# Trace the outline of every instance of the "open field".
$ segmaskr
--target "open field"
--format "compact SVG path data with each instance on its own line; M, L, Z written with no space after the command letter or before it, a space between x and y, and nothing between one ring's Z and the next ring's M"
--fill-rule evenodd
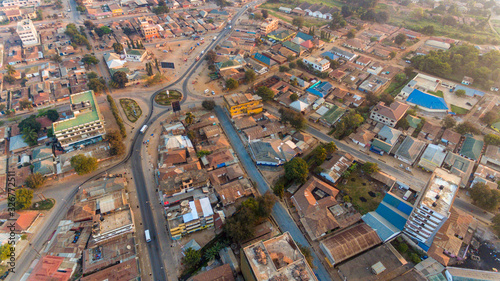
M131 99L123 98L124 99L120 99L120 104L127 117L127 119L131 122L135 123L139 118L142 114L142 111L139 105L135 101Z
M469 111L466 109L452 104L450 105L451 107L451 111L459 115L467 114Z
M361 174L360 170L355 170L357 171L351 173L350 176L345 179L337 185L337 188L345 193L350 197L351 201L354 206L361 214L365 214L371 211L374 211L382 200L383 199L382 188L373 182L368 180L366 175ZM373 194L376 197L372 197Z

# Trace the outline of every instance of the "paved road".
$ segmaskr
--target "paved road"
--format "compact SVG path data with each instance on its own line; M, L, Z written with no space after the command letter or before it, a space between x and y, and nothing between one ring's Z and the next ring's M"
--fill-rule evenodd
M232 125L230 120L221 107L217 106L215 110L220 123L229 139L233 148L236 152L239 158L250 178L255 182L260 193L272 192L269 186L260 173L245 148L237 133ZM297 243L310 247L308 242L291 217L283 205L279 203L274 205L272 215L283 232L289 232ZM311 251L314 259L314 265L316 266L315 273L323 281L331 279L327 271L316 255L314 251Z

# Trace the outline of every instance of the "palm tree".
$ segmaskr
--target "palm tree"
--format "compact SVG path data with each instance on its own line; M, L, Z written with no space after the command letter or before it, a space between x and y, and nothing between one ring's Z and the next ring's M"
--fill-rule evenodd
M23 133L23 137L27 144L28 144L31 146L36 145L37 143L38 138L38 134L35 129L29 128L24 128Z
M6 65L7 74L11 76L15 74L16 72L15 68L11 65Z
M195 116L190 112L189 111L186 115L185 122L188 124L192 124L194 120Z

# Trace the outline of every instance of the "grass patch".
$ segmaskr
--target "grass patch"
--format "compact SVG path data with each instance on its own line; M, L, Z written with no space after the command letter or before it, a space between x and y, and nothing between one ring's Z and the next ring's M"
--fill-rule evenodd
M407 80L402 83L399 83L395 81L390 84L385 90L384 92L385 94L389 94L394 97L398 95L401 91L408 83L410 81L418 74L415 71Z
M345 179L342 180L336 187L341 190L350 197L351 201L354 206L362 215L367 213L376 209L383 198L383 196L375 184L371 183L358 169L353 172ZM372 192L377 196L373 197L368 192Z
M430 90L427 92L433 95L443 98L444 98L444 93L440 90L436 91L438 92L430 91Z
M34 202L30 209L35 210L49 210L53 207L55 203L55 199L49 198L47 199L42 201ZM38 204L38 205L36 208L35 206Z
M155 96L155 101L157 104L166 106L171 105L172 102L176 101L180 101L182 98L182 94L179 92L174 90L170 90L169 93L168 97L165 90L159 93Z
M467 109L451 104L451 108L452 112L453 112L458 115L463 115L468 113L469 111Z
M9 267L4 265L0 265L0 276L4 274L8 269Z
M260 8L268 10L269 14L291 24L294 16L290 14L286 14L279 11L279 8L282 7L294 8L297 6L289 3L285 3L279 2L281 3L266 3L258 7ZM329 21L323 20L308 16L304 16L304 26L309 27L315 26L320 27L325 25L329 23ZM322 1L307 0L306 2L314 3L316 2L320 2ZM337 7L333 5L324 4L327 6ZM335 1L329 1L332 2L337 2ZM340 7L342 6L337 6Z
M120 104L126 115L127 119L131 122L135 123L139 118L142 114L142 111L140 107L137 103L137 102L131 99L123 98L124 99L120 99Z

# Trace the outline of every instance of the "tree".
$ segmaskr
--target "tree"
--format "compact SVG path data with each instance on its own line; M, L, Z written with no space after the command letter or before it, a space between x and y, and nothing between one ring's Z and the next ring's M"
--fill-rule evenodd
M123 33L127 35L130 35L136 32L135 31L133 28L127 27L123 27L122 29ZM131 42L127 41L128 45L130 45L130 43Z
M211 64L213 64L214 63L217 56L216 52L212 50L211 50L207 52L205 56L207 61Z
M237 88L239 85L238 81L234 80L236 79L230 78L227 80L226 81L226 88L230 90Z
M486 210L493 210L497 209L500 202L500 190L496 189L490 189L486 184L481 182L478 182L471 188L470 193L471 198L474 204Z
M285 178L289 181L293 182L296 181L300 183L305 183L306 179L307 179L309 167L307 163L301 158L295 157L284 165L285 174Z
M279 110L281 123L282 122L286 124L289 124L294 128L297 130L300 130L305 128L307 124L306 120L302 114L293 110L284 108L280 108Z
M264 102L265 101L272 100L274 97L274 93L272 90L265 86L262 86L257 89L256 94L260 96Z
M46 178L42 175L39 173L33 173L35 174L31 174L26 178L25 183L29 188L36 189L41 187L45 184L46 180Z
M56 54L52 56L52 60L57 63L61 63L62 61L62 57L58 54Z
M414 68L410 66L404 68L404 72L406 76L407 78L408 76L408 78L412 76L414 72Z
M41 128L41 124L36 120L36 116L34 115L31 116L22 120L19 124L19 126L18 126L20 131L24 131L26 129L24 128L34 129L37 133L39 132Z
M406 118L402 118L397 122L396 127L397 128L402 128L403 130L407 130L410 126L410 125L407 119Z
M33 106L31 101L30 101L27 99L22 99L24 100L20 100L19 105L20 105L20 109L22 110L27 109L31 110Z
M490 145L500 146L500 136L499 136L495 134L490 134L492 133L485 135L484 140L485 144Z
M389 54L389 58L392 59L398 54L394 51L391 51Z
M78 12L82 13L86 11L86 10L85 6L79 5L78 5L76 9Z
M159 0L158 3L158 7L153 8L153 12L157 15L166 14L164 13L169 13L169 9L166 5L166 4L165 0Z
M100 28L96 28L95 31L99 37L103 37L101 36L112 33L112 30L107 26L101 26Z
M401 84L405 82L406 82L407 76L403 73L398 73L394 78L397 83Z
M377 163L367 162L365 162L361 167L364 172L368 174L370 174L378 172L380 170Z
M87 84L88 88L96 93L100 93L104 91L106 88L105 82L103 78L91 78L93 79L89 79L89 81Z
M395 44L400 45L404 43L405 43L406 39L407 38L405 34L401 33L400 33L395 37L394 42Z
M93 22L89 20L85 20L84 22L84 26L89 30L91 30L95 29L95 26Z
M254 70L250 69L249 69L245 71L245 81L248 82L253 82L256 78L256 74Z
M210 111L214 109L216 105L215 101L213 100L204 100L202 103L202 107L206 109L206 110L210 110Z
M285 187L283 183L278 183L274 186L273 191L273 193L280 198L283 198L284 193L285 189Z
M78 175L82 175L90 173L94 171L98 168L97 159L93 157L88 157L82 154L78 154L78 155L72 157L70 161L72 167L74 168Z
M491 225L493 229L496 234L496 235L500 237L500 214L498 214L494 216L491 221L492 224Z
M92 71L93 72L87 73L87 77L89 80L94 78L98 78L98 77L97 73Z
M484 123L490 126L498 120L499 118L498 114L494 111L489 111L483 117L482 116L480 120Z
M347 34L347 38L350 39L354 38L356 35L356 31L355 29L351 29Z
M364 122L364 118L353 110L352 110L342 118L335 127L335 138L340 139L344 138L344 137L349 135L358 127Z
M121 71L118 71L114 73L112 79L114 83L116 83L117 88L124 88L125 86L128 82L127 74L125 72Z
M285 72L290 70L287 66L283 65L282 65L280 66L279 67L279 72Z
M12 254L10 253L14 253L15 249L16 248L8 243L6 243L1 246L0 247L0 261L3 261L11 258Z
M262 16L265 20L266 19L269 17L269 14L267 10L263 9L261 12L262 14Z
M119 131L115 130L111 130L106 134L106 138L108 141L110 145L110 154L113 155L122 155L126 152L126 148L123 142L123 140L122 136Z
M292 24L298 27L299 29L303 27L304 23L304 18L302 17L295 17L294 19L293 17Z
M12 75L11 76L15 74L16 72L15 68L11 65L6 65L5 69L6 69L8 75Z
M192 249L194 248L189 247L186 251L184 251L183 263L189 268L195 268L200 263L201 259L201 254L199 251Z
M466 94L465 90L460 89L455 91L455 95L458 97L465 97Z
M115 52L119 54L122 54L124 49L122 44L118 43L113 43L113 45L112 45Z
M26 188L15 189L15 209L17 210L21 210L29 208L31 206L33 197L34 197L34 193L32 189Z
M49 110L47 110L45 114L49 120L50 119L53 122L57 121L59 118L59 114L57 110L51 109Z
M33 129L29 128L25 128L22 132L23 134L23 138L26 143L31 146L34 146L38 144L38 133Z
M193 123L195 116L190 112L189 111L186 115L185 120L186 124L188 124L188 125Z
M306 246L300 245L302 244L297 243L297 245L301 252L311 268L313 269L317 269L316 268L313 263L313 259L310 248Z
M94 56L89 54L85 54L81 61L86 65L95 65L99 63L101 61Z
M480 134L480 130L477 127L477 126L467 121L464 122L459 124L458 124L455 129L458 133L464 135L468 133L475 135L479 135Z
M330 142L325 144L324 146L326 150L327 154L331 155L332 154L336 151L337 151L337 147L335 143L332 141Z
M318 166L320 166L326 159L327 155L326 150L323 146L324 145L319 145L313 150L312 155L312 160L313 160L315 165Z
M398 251L404 254L405 253L408 251L408 245L406 243L402 242L397 246Z
M456 120L450 115L446 115L441 122L441 125L447 129L455 127L456 123Z
M297 101L299 97L296 93L294 93L289 96L291 97L289 97L292 102L295 101Z

